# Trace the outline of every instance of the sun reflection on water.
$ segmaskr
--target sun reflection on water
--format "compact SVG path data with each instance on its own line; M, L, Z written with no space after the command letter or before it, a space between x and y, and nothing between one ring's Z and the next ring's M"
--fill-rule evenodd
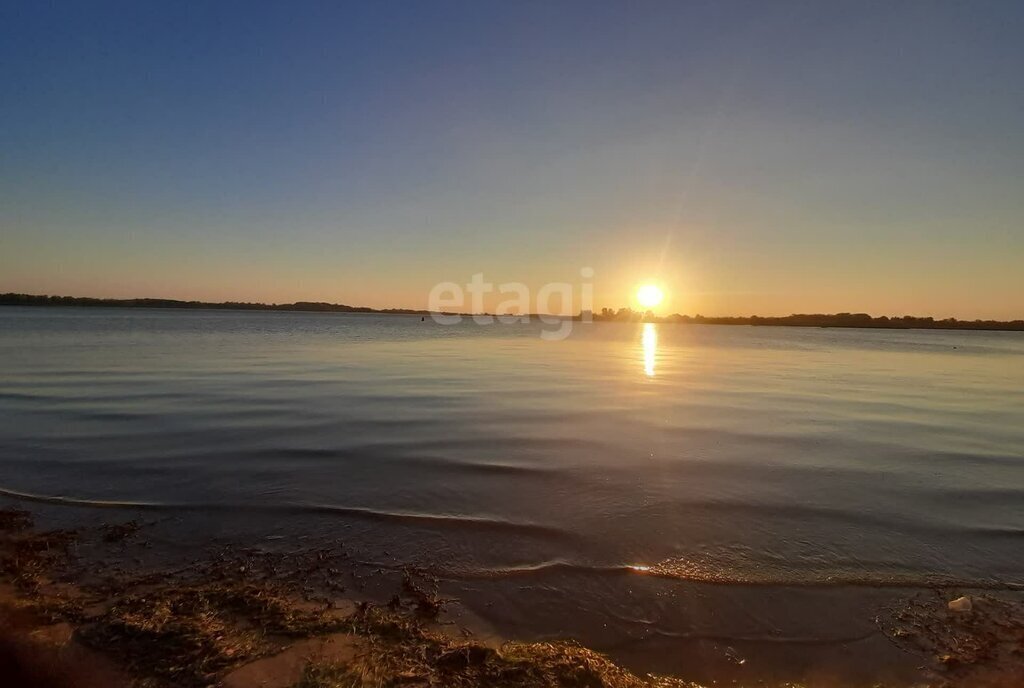
M645 375L652 378L655 374L655 367L657 351L657 326L653 323L647 323L643 324L642 341L644 368Z

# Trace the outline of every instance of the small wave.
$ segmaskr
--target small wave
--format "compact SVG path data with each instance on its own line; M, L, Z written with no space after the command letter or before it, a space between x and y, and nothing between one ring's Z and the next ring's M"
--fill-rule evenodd
M701 518L713 519L723 515L729 517L742 516L756 523L776 523L779 518L798 523L828 522L860 529L874 528L878 531L897 530L901 533L916 533L922 535L951 537L964 536L980 536L1013 537L1024 533L1024 529L1011 524L972 523L953 519L933 510L910 513L900 513L896 511L874 511L828 506L821 504L747 501L725 498L666 499L619 512L617 516L624 520L667 519L684 515L689 519Z
M651 635L674 640L691 641L705 641L719 643L756 643L790 645L824 646L841 645L860 642L879 634L879 630L875 629L854 635L834 637L800 636L757 634L726 634L691 631L686 632L666 630L658 627L651 622L628 619L615 614L611 615L622 622L644 625L648 633L647 637L625 640L611 647L619 648L648 642Z
M485 529L503 530L522 534L559 539L566 539L571 536L568 532L554 527L526 522L513 521L483 516L450 515L415 512L388 511L357 507L348 507L324 504L300 504L292 506L282 505L280 509L287 509L301 513L332 513L350 516L386 520L437 525L447 525L459 527L471 527Z
M650 564L625 564L593 565L555 559L541 562L494 568L458 570L454 569L438 569L430 571L433 575L451 580L496 579L545 575L559 572L594 576L646 576L655 578L717 585L791 587L861 587L884 588L963 588L997 590L1024 590L1024 582L1018 582L984 579L967 579L939 574L893 573L834 574L803 572L798 576L781 572L751 573L723 567L720 563L676 559Z
M372 466L379 468L384 466L398 470L421 469L435 473L445 471L456 477L477 475L519 477L525 479L573 479L566 472L553 467L488 460L463 460L428 454L406 455L395 455L382 451L367 451L359 447L351 448L270 447L245 451L246 467L250 470L261 468L282 471L312 469L343 461L349 466ZM177 451L165 450L158 454L137 454L131 457L89 465L94 470L122 473L129 470L141 473L179 473L184 466L196 466L208 471L236 470L239 452L231 450L219 451L212 449L199 452L186 449ZM22 455L6 458L4 462L38 466L40 458L16 445L0 443L0 450L9 449L9 453ZM46 456L45 461L48 468L81 467L82 460L72 457Z
M251 452L251 459L263 459L269 461L276 461L282 458L308 461L312 464L328 460L341 459L366 463L371 461L376 464L387 463L395 466L428 468L432 470L444 470L456 473L472 473L535 476L552 476L560 472L556 468L498 461L485 461L453 459L440 454L418 453L403 453L388 451L388 446L377 445L357 446L342 449L318 448L272 447Z
M0 488L0 496L55 505L89 508L150 510L154 511L239 512L285 514L325 514L381 521L387 521L438 527L467 528L498 531L547 539L568 539L572 536L567 532L554 527L526 522L514 521L485 516L457 515L373 509L369 508L317 503L284 503L261 505L226 503L178 503L118 500L100 500L62 496L42 495Z

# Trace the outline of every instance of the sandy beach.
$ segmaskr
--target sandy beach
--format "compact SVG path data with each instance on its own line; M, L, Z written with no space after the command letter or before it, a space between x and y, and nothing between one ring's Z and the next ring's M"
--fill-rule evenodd
M644 672L632 656L629 669L566 638L555 642L523 642L481 634L470 617L457 611L458 601L439 595L436 581L416 571L361 571L340 551L297 548L286 552L251 547L204 552L189 563L169 567L147 535L148 525L137 521L115 522L76 531L39 529L30 511L10 507L0 511L0 614L4 620L3 659L7 676L27 676L25 686L134 686L308 688L371 686L519 686L692 687L715 684L761 686L799 685L837 687L867 685L841 673L841 664L799 683L774 683L751 667L743 678L725 675L702 685L685 677ZM970 611L953 611L947 604L965 591L938 589L898 597L898 604L872 610L879 640L903 655L903 678L885 686L982 686L1010 688L1024 669L1024 601L1018 593L968 592ZM737 654L734 660L740 668L747 662Z

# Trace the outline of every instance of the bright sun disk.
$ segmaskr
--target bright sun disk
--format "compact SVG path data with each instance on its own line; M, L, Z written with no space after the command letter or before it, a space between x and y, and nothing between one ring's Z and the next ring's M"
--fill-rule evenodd
M656 284L644 284L637 291L637 299L641 306L648 308L653 308L660 304L664 297L663 291Z

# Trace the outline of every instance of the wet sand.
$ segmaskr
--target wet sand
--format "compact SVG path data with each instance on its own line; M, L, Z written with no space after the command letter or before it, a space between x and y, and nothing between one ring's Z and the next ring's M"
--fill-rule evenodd
M3 618L2 670L26 685L267 686L300 687L379 685L464 686L602 686L791 685L795 674L803 686L876 686L881 675L888 686L1013 686L1024 670L1024 602L1018 592L966 591L973 603L971 612L954 612L945 605L965 590L879 590L872 606L861 608L863 635L838 642L812 638L744 641L733 638L652 636L614 647L602 647L615 661L572 642L516 642L495 632L493 620L528 613L514 604L478 615L459 600L449 598L437 580L416 570L365 570L338 548L270 549L246 547L205 550L172 565L149 535L150 525L138 521L116 522L71 531L38 529L28 510L0 510L0 614ZM823 597L812 593L790 611L840 626L859 612L842 604L863 603L863 594L845 595L840 588ZM741 597L751 604L793 603L794 596L764 587L747 589Z

